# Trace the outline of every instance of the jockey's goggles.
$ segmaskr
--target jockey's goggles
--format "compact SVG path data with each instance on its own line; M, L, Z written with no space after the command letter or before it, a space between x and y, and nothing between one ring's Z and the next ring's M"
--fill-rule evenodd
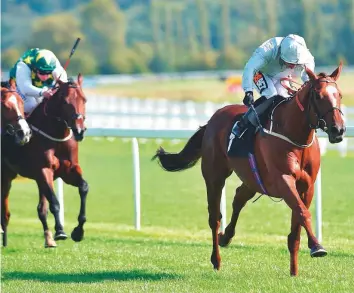
M47 71L37 70L38 73L42 75L48 75L52 73L51 71Z

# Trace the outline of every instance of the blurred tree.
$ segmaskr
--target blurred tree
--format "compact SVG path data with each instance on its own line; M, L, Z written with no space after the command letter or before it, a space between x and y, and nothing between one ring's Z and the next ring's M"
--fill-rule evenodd
M125 40L126 24L124 15L116 4L114 0L93 0L82 8L81 13L81 17L82 21L81 26L91 50L96 58L98 58L101 72L104 73L115 73L119 62L126 64L124 60L114 61L115 58L124 59L127 52L126 47Z
M209 0L66 0L59 1L49 0L8 0L1 2L2 13L1 22L1 49L3 54L9 49L17 48L21 52L29 46L53 46L55 52L64 60L73 40L69 36L76 34L77 26L65 17L60 22L55 20L58 13L62 14L64 10L78 21L83 38L80 48L80 54L73 59L74 66L81 66L88 72L112 73L125 71L130 72L153 71L190 70L222 68L242 68L245 56L249 56L258 45L270 37L296 33L305 37L307 43L316 60L317 65L335 64L339 57L354 65L354 0L298 0L294 1L282 0L240 0L236 1L226 0L221 1ZM32 32L31 22L43 21L43 17L54 18L55 26L49 21L42 23L42 28L32 28L43 33ZM86 62L80 59L81 55L87 58Z
M164 38L165 42L164 45L165 49L164 51L166 55L165 54L166 61L167 59L170 66L170 70L174 71L175 66L175 50L174 46L173 27L172 10L167 4L164 8L164 12L165 20L164 18L165 24L165 33Z
M314 47L316 41L315 30L313 24L316 14L315 10L317 9L316 5L312 2L311 1L301 0L301 3L303 7L303 12L304 18L303 16L304 26L304 31L303 36L305 39L307 44L310 49Z
M21 56L23 54L22 50L17 49L13 48L11 48L1 52L1 71L3 71L3 69L11 69L17 61Z
M208 12L204 1L202 0L196 0L196 2L198 10L198 15L200 28L201 44L201 49L204 54L208 54L208 53L210 49L210 34L209 29Z
M62 13L51 16L47 16L40 18L34 22L32 33L30 39L26 44L28 48L38 47L41 48L45 48L53 51L62 63L64 63L68 57L71 49L77 37L84 37L80 29L80 24L78 19L74 17L74 15L67 13ZM83 70L83 68L75 67L84 63L85 65L83 72L95 72L97 64L91 61L92 56L88 47L85 43L85 38L84 38L73 58L74 61L70 63L70 69L73 69L74 71ZM84 62L78 60L86 58L88 60Z
M225 0L221 3L222 7L222 10L221 15L222 13L221 20L221 24L220 39L219 41L222 45L223 54L225 55L231 43L230 38L230 27L231 29L230 22L230 9L229 0Z
M277 32L278 21L277 16L277 0L266 0L266 6L267 18L265 19L267 30L267 34L269 39L270 38L276 36Z

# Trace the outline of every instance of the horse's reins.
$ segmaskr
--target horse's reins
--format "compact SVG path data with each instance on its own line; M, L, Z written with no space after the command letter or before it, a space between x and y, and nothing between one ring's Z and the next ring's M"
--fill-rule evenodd
M314 95L312 94L310 97L310 103L308 103L308 107L305 115L311 129L316 129L320 128L324 131L327 132L326 124L323 118L329 113L337 109L343 116L341 109L337 107L333 107L324 114L322 116L319 112L317 105L314 101ZM307 84L305 83L301 85L290 78L285 77L280 80L283 87L286 88L291 95L295 96L296 102L300 110L303 111L305 110L299 99L297 93ZM270 130L264 129L264 132L268 134L279 138L284 140L297 147L302 148L307 148L311 146L314 142L315 134L313 134L312 141L308 144L300 144L291 140L287 137L281 134L272 131L272 122L270 128ZM315 111L315 115L320 118L318 118L317 125L312 124L310 118L309 114L311 106L311 103ZM294 90L287 85L282 83L284 81L288 81L302 86L298 90ZM337 86L336 82L326 79L321 79L317 82L322 82L333 83ZM313 89L312 93L316 93L319 92L312 86L314 85L310 84L310 89ZM324 121L324 126L323 129L320 125L320 121Z
M53 141L58 142L64 142L70 140L72 137L73 133L71 128L67 128L69 129L69 134L65 137L61 139L53 137L43 131L31 124L29 124L32 130L33 130L45 137Z
M310 129L316 129L320 128L324 131L326 132L327 130L326 124L323 118L329 113L335 110L338 110L343 116L343 113L340 108L334 106L322 115L321 115L317 105L314 101L315 98L313 94L312 94L310 98L311 103L310 104L309 102L306 114ZM305 83L297 90L295 90L291 88L285 84L282 83L282 81L287 81L300 85L300 84L294 81L290 78L281 78L281 83L283 87L287 89L289 93L295 96L296 102L298 106L302 112L305 110L298 97L297 92L301 90L305 85L307 83ZM309 115L311 104L314 108L315 109L315 113L318 118L317 124L315 125L311 123ZM337 85L335 81L329 80L325 78L321 78L323 79L317 80L317 82L322 82L331 83L335 84L337 89ZM312 93L318 93L317 89L313 87L313 84L310 84L310 89L314 90L313 91ZM324 126L322 129L320 126L320 121L324 121Z

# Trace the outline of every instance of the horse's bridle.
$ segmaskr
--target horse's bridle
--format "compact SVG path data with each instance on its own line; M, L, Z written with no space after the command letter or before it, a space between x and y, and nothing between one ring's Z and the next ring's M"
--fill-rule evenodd
M63 122L69 130L70 129L73 127L69 126L69 125L67 121L61 117L60 117L53 115L48 115L47 107L47 103L49 100L50 99L46 99L44 103L45 103L44 108L43 106L44 115L47 116L52 116L55 120L59 122ZM80 113L75 113L72 118L75 120L82 118L84 120L86 119L85 115L84 115ZM78 86L74 85L69 85L69 88L78 88ZM56 87L57 88L59 88L58 84Z
M328 110L323 114L321 114L317 104L315 101L320 98L319 93L319 91L315 88L313 84L311 82L310 86L311 94L310 99L310 103L308 103L308 105L306 113L306 118L308 122L311 129L321 129L326 132L328 131L328 127L327 127L325 119L324 119L327 114L336 110L338 110L343 116L343 113L340 108L334 106ZM310 112L311 104L314 109L314 112L317 118L317 122L314 124L311 123ZM337 85L336 82L325 78L320 79L315 82L323 82L327 83L336 84L335 85L337 89Z

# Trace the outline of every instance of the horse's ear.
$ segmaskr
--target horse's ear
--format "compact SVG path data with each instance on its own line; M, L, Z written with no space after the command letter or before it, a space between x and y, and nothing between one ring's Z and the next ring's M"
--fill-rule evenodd
M312 81L317 79L317 76L316 75L312 70L305 66L305 70L309 77Z
M332 78L336 81L339 77L341 73L343 64L342 61L341 61L338 68L334 70L330 76Z
M79 73L78 76L78 82L81 88L83 81L83 77L81 73Z
M9 81L10 89L12 90L16 90L16 84L15 80L11 78Z

